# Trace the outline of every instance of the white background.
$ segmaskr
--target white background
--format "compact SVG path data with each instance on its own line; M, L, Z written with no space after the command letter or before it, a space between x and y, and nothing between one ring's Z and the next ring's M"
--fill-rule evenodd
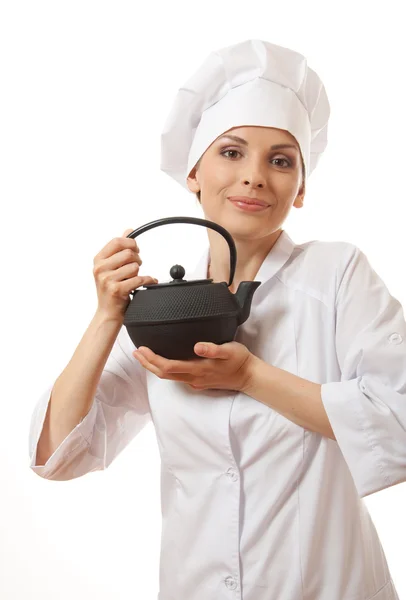
M94 313L97 297L92 273L93 258L111 238L159 217L180 215L203 216L195 198L159 170L160 132L175 93L212 50L251 38L264 39L302 52L326 85L332 109L328 148L308 183L304 209L292 212L284 227L297 244L311 239L348 241L361 247L394 296L406 305L405 255L405 64L406 46L401 1L370 2L239 1L158 2L69 0L35 1L3 0L0 10L0 96L1 302L2 387L0 433L1 488L0 501L0 599L5 600L85 600L155 600L158 592L158 565L161 524L159 486L159 456L152 424L143 430L107 470L66 482L46 481L29 470L28 431L32 411L41 392L66 366ZM138 240L144 264L140 272L165 280L173 263L193 266L207 240L204 228L177 224L146 233ZM404 559L406 548L405 483L364 499L377 527L400 598L406 598Z

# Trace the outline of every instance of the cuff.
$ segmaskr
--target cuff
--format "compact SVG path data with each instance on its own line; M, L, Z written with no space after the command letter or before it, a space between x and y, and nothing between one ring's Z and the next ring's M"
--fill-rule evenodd
M326 383L321 385L321 393L322 401L340 449L349 469L360 497L364 497L390 486L389 477L385 472L383 454L378 439L374 434L373 428L369 426L364 405L368 400L363 393L363 386L362 377L347 381Z

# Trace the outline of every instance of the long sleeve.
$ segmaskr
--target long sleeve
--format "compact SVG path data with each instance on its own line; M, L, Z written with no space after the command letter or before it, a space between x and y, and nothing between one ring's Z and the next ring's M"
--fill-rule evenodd
M43 393L38 400L32 415L29 436L30 468L41 477L54 480L67 480L79 477L87 473L107 468L115 458L145 426L151 419L146 380L146 372L132 355L133 345L124 326L120 330L102 373L90 411L80 423L73 429L43 466L36 466L37 444L41 434L54 381Z
M324 383L321 388L322 399L338 444L350 470L360 497L366 496L399 483L406 481L406 325L402 306L389 292L386 286L371 266L366 257L358 248L354 250L346 264L336 297L336 352L341 371L341 382Z

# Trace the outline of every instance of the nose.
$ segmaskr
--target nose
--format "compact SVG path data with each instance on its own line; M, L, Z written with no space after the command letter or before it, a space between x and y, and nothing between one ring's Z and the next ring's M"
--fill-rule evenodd
M244 185L248 187L257 188L264 188L264 184L261 182L259 182L255 183L255 181L251 182L250 180L246 179L243 182Z
M264 188L266 185L266 178L260 165L259 166L256 161L245 166L247 167L242 174L242 181L243 185L256 189L257 188Z

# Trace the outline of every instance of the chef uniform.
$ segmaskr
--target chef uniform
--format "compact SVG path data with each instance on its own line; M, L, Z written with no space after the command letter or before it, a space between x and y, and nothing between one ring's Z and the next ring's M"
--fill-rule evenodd
M254 278L262 283L254 294L249 319L239 328L235 338L263 361L321 385L321 395L336 441L299 426L268 406L240 392L224 390L195 390L185 383L159 378L142 367L132 355L134 348L125 327L121 329L103 371L90 412L64 440L44 466L36 466L36 450L54 381L38 400L32 419L30 438L31 469L43 478L64 481L106 468L147 423L153 422L161 457L162 532L159 600L398 600L380 541L362 497L406 481L406 325L403 310L358 247L346 242L311 241L298 245L283 231ZM326 146L329 107L323 85L300 54L268 43L253 40L214 52L179 92L162 137L162 168L184 186L187 174L211 142L228 128L240 125L263 125L287 129L299 141L308 177ZM207 247L195 269L186 275L186 279L206 279L211 250Z

